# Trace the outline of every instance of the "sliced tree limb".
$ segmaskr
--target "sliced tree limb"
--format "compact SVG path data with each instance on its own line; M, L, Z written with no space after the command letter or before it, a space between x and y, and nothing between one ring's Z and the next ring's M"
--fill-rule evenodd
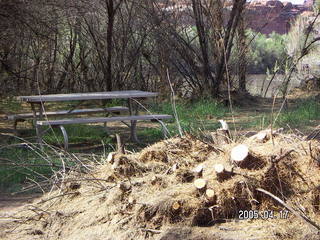
M172 204L172 208L174 211L178 211L181 207L180 203L177 201L176 201Z
M196 177L202 177L203 173L203 168L204 168L202 164L199 165L192 170L193 175Z
M214 199L215 195L215 193L213 189L207 189L206 192L206 196L208 200L212 201Z
M221 126L221 128L219 128L215 131L217 132L212 132L210 133L212 140L215 144L219 144L230 143L231 137L229 129L229 127L226 121L222 120L217 120L220 122Z
M194 186L199 190L205 190L207 183L207 181L205 179L201 178L197 179L194 181Z
M250 137L249 139L255 140L259 142L264 142L268 140L269 138L268 133L265 131L261 131L256 134Z
M136 203L136 199L131 196L128 198L128 203L132 205Z
M258 141L259 142L264 142L270 139L272 135L273 136L274 136L282 132L283 130L283 128L279 128L279 129L272 131L271 129L267 129L260 131L256 134L250 137L249 138L249 139Z
M232 162L238 165L241 165L249 156L249 149L246 145L242 144L240 144L233 148L232 148L230 157Z
M131 187L130 183L125 182L121 182L118 186L119 188L122 192L126 192L130 190L131 188Z
M110 152L107 157L107 162L111 163L111 165L114 161L114 158L116 154L116 152Z
M214 167L214 169L218 179L220 180L224 180L230 177L231 177L232 173L231 171L226 170L225 166L222 164L215 164Z

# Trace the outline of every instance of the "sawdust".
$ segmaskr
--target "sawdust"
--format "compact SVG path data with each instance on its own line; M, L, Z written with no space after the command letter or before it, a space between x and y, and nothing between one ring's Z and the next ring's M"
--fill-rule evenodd
M23 210L11 217L16 221L7 221L1 228L6 228L0 239L159 239L163 240L180 239L301 239L319 239L315 229L290 213L285 216L279 214L285 210L281 203L255 189L260 188L267 190L319 225L320 199L320 143L316 141L306 141L299 136L281 134L263 143L245 137L240 142L221 145L215 145L190 136L165 140L144 149L140 153L116 155L113 162L105 162L89 174L69 173L60 188L44 196L36 202L25 206ZM241 168L233 165L230 161L230 150L239 143L246 144L255 158L251 160L256 163L254 168ZM200 164L204 167L202 178L207 179L207 187L215 191L214 199L207 199L204 193L194 188L193 181L197 178L191 171ZM239 220L239 211L272 212L277 218ZM214 167L218 162L233 170L232 174L222 181L217 178Z

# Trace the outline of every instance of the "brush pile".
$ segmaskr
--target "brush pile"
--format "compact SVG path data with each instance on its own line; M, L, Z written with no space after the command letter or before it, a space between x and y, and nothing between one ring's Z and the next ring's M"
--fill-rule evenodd
M306 141L298 136L279 133L272 135L267 131L239 141L222 144L205 142L192 136L168 139L150 146L135 154L111 153L95 171L83 175L70 172L64 179L60 189L45 196L35 204L26 206L24 211L15 216L18 223L12 223L8 239L19 236L19 239L157 239L165 240L176 239L239 239L246 223L263 226L260 232L250 233L263 239L300 239L307 234L313 234L316 229L289 213L288 219L279 219L279 213L285 209L281 203L258 189L264 190L281 199L298 213L319 224L320 202L320 144L316 141ZM245 211L272 212L278 219L251 219L252 221L237 221L240 211ZM222 222L232 222L234 228L242 226L233 238L231 232L224 235L220 232L224 230ZM295 227L295 233L290 232L290 227ZM273 227L265 229L271 221ZM250 239L247 235L240 239ZM249 227L246 234L250 234Z

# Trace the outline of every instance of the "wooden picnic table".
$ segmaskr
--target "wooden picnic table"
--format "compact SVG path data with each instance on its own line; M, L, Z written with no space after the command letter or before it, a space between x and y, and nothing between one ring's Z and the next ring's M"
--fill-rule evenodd
M45 125L59 125L65 137L65 130L62 125L74 122L74 123L92 123L92 122L102 122L105 124L110 121L122 121L123 122L124 120L129 120L132 123L130 124L130 136L133 141L138 141L136 133L136 122L137 120L149 120L152 119L150 116L142 115L139 116L139 112L138 112L138 100L135 99L143 99L143 98L154 97L158 96L158 93L155 92L139 91L139 90L127 90L127 91L91 92L91 93L50 94L50 95L20 96L17 98L30 104L33 113L33 119L36 127L36 132L40 143L42 140L42 131L40 127ZM38 121L43 120L46 115L44 104L46 102L80 101L80 103L68 110L69 115L72 115L73 111L78 111L74 109L87 100L125 99L127 100L128 110L129 111L129 116L124 116L123 121L120 118L109 117L109 118L90 118L90 119L82 118L67 119L68 121L62 121L56 120L56 121ZM168 118L172 116L168 115L151 115L154 116L153 119L157 119L157 116Z

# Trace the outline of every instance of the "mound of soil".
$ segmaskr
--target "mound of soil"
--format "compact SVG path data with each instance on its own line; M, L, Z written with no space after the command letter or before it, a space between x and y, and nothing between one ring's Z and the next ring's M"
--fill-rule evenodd
M186 240L229 239L319 239L320 203L320 143L312 140L308 141L294 135L279 134L276 136L258 140L253 137L243 139L239 142L219 145L205 142L192 136L164 140L133 154L115 154L103 160L103 164L96 167L85 175L75 171L67 173L58 189L45 195L34 203L24 206L15 216L11 216L2 224L3 232L0 239L132 239L156 239L165 240L182 239ZM235 161L231 153L240 144L249 148L243 162ZM200 178L202 185L197 188L195 184ZM286 207L276 197L285 202ZM216 165L224 167L223 171Z

